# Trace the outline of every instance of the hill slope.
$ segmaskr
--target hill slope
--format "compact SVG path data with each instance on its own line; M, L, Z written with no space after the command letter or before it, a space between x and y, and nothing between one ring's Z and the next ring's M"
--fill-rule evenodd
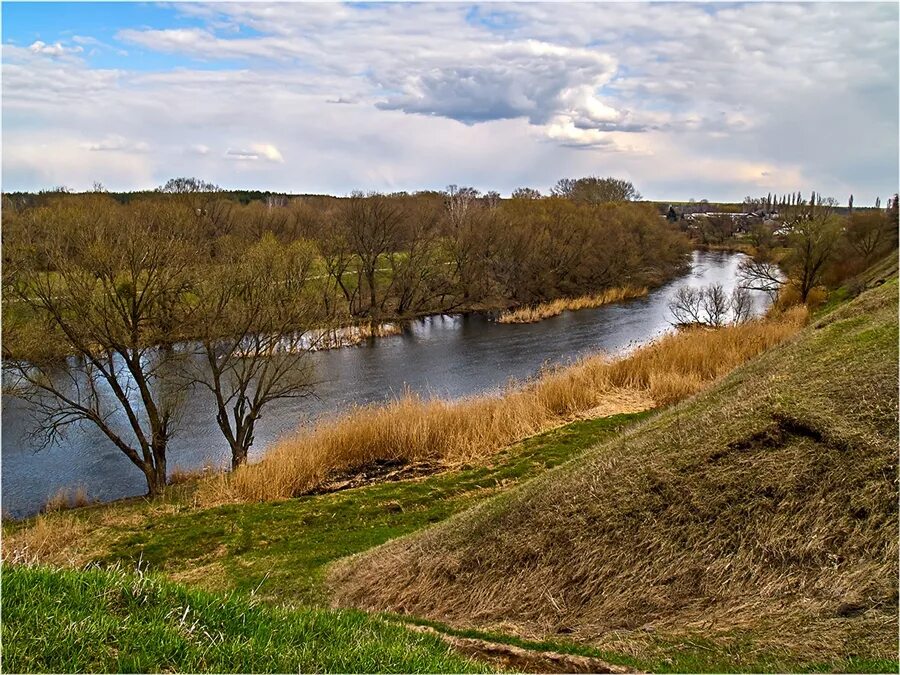
M424 532L392 542L335 566L329 577L338 604L412 614L458 625L502 628L529 635L563 634L578 640L630 649L656 633L751 639L754 649L772 649L824 659L859 655L896 659L897 611L897 409L898 351L897 282L895 277L818 320L794 340L743 366L715 387L528 484Z

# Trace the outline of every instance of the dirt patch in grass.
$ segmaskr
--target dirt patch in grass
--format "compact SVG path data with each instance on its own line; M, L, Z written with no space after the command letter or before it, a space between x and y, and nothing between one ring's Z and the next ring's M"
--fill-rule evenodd
M381 483L402 481L425 477L447 470L447 465L439 462L418 462L408 463L400 459L389 459L385 460L376 460L369 465L356 470L337 470L328 475L323 482L305 494L316 495L331 493Z
M514 645L474 638L455 636L440 632L429 626L407 625L411 630L435 635L452 647L455 651L483 662L489 663L503 670L528 673L630 673L639 671L623 666L611 664L599 658L569 654L546 650L527 649Z

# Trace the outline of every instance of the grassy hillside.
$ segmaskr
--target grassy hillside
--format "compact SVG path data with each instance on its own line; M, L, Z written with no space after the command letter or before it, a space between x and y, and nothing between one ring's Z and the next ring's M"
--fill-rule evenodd
M562 637L635 654L647 654L669 635L687 641L702 635L703 649L733 651L732 665L740 669L777 668L779 663L858 669L897 668L897 397L898 361L897 282L895 277L818 319L794 341L769 351L693 399L669 409L576 460L424 532L392 542L335 566L330 576L336 600L343 605L415 615L462 626L497 628L527 636Z
M172 579L214 591L254 592L256 597L275 603L323 603L322 580L325 567L335 560L429 526L577 456L599 440L608 438L653 413L643 412L579 421L521 442L492 457L492 462L403 480L381 482L352 489L276 502L195 508L189 487L168 493L164 501L135 500L42 515L28 522L4 524L3 553L5 562L82 567L89 565L135 567L163 573Z
M486 667L456 655L437 637L413 632L399 625L353 611L331 611L319 609L289 610L270 607L246 597L213 594L186 589L156 577L112 571L55 570L14 566L3 569L3 666L5 672L385 672L484 672Z

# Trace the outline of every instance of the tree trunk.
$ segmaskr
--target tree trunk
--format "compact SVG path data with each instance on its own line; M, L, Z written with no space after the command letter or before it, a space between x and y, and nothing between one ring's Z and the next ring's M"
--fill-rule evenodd
M165 446L161 447L153 447L154 466L146 468L144 472L148 483L148 496L156 496L162 493L167 483L167 466L165 452Z
M377 311L377 299L375 281L375 271L374 266L367 271L366 276L369 288L370 302L369 312L370 316L374 316Z
M166 484L165 475L165 467L162 468L161 473L159 466L151 466L147 465L142 468L147 484L147 496L152 498L161 494Z
M248 453L248 448L243 447L239 444L234 444L232 447L232 462L231 460L232 472L247 463Z
M159 490L156 479L156 475L153 466L145 465L141 467L144 474L147 485L147 496L151 498L156 496L159 492Z

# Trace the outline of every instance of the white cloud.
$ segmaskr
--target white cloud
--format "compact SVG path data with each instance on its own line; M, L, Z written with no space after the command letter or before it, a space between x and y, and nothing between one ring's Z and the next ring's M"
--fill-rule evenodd
M3 177L25 187L39 164L58 163L73 174L63 182L88 186L97 177L112 187L127 180L163 181L172 173L192 172L224 185L346 193L351 189L413 189L455 182L508 190L520 184L546 188L562 175L600 173L627 176L649 197L675 198L683 196L740 198L751 191L816 189L845 198L853 190L859 202L897 188L897 6L888 4L503 4L474 8L459 4L388 4L370 5L226 3L177 5L199 28L123 28L118 38L142 48L202 60L204 69L144 71L90 68L76 49L92 44L90 35L36 48L3 45L3 121L5 141L23 149L36 129L52 130L71 147L96 159L139 155L141 170L124 171L118 179L95 175L97 163L63 162L50 153Z
M254 144L253 149L262 157L270 161L283 163L284 159L278 149L274 146L270 144Z
M59 42L48 44L39 40L32 43L28 48L32 53L53 57L59 57L71 54L75 54L83 52L82 46L66 47Z
M81 147L93 152L130 152L145 153L150 150L149 144L143 141L131 141L121 136L113 134L109 135L98 141L90 141L82 143Z
M17 137L4 140L2 163L5 190L65 185L75 189L88 189L94 180L119 189L147 188L156 184L153 173L153 158L147 153L103 152L91 151L84 142L74 141L64 135L52 132L33 133L27 137ZM31 185L8 185L8 178L11 174Z
M234 149L230 148L226 150L224 157L229 160L246 161L266 160L272 162L283 163L284 159L279 150L274 146L270 144L257 143L252 145L247 149Z
M378 105L387 109L399 109L408 112L438 115L469 123L523 117L535 124L543 124L563 107L579 105L579 112L587 116L601 115L610 123L622 116L597 98L596 91L609 82L616 69L616 61L607 54L594 50L565 47L532 40L478 46L452 58L444 54L427 55L406 71L390 68L372 73L372 78L381 86L397 92Z

